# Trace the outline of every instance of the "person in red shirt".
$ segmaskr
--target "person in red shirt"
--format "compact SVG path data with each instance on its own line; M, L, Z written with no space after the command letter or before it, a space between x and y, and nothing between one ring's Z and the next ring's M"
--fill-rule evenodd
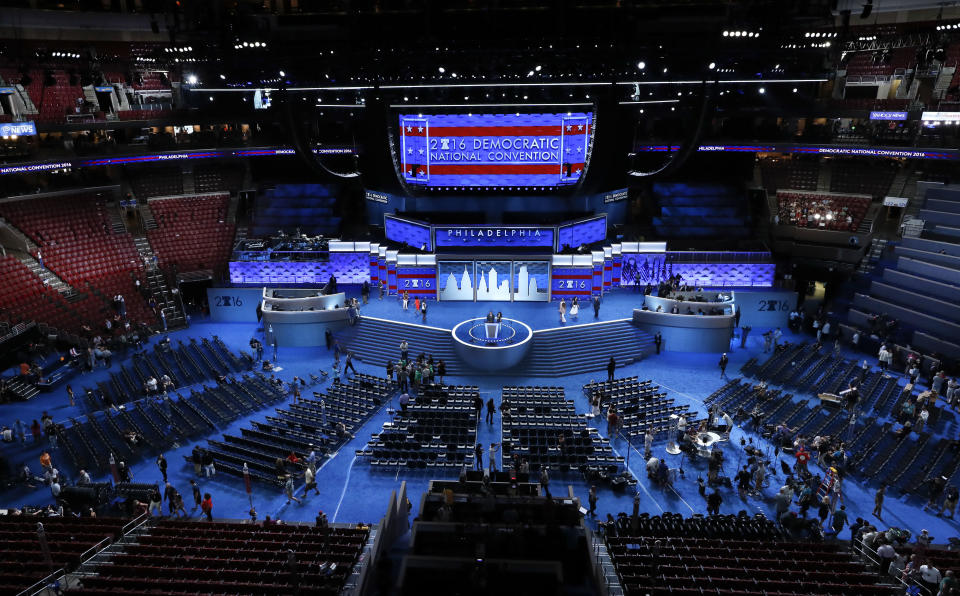
M801 446L797 448L795 454L798 471L799 470L807 474L807 464L810 459L810 454Z
M296 464L300 461L298 457L296 456L295 452L291 451L289 455L288 455L286 459L292 464Z
M206 516L207 520L212 522L212 497L210 493L205 493L203 501L201 503L201 507L202 513Z

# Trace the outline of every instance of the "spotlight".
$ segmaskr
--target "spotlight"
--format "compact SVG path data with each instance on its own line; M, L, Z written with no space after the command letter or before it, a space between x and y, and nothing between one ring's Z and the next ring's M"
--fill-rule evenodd
M644 70L646 66L645 62L643 61L639 61L637 64L637 68L640 70Z
M187 83L191 85L194 85L198 83L198 79L196 75L192 74L191 74L187 76Z
M540 72L542 70L542 66L541 65L537 65L534 69L536 72Z
M665 67L663 70L663 72L665 75L668 71L668 68Z
M438 69L439 73L441 74L445 73L445 68L441 66Z
M716 67L716 63L714 62L710 62L708 66L708 67L710 70L714 70Z
M730 33L726 30L724 30L722 34L724 37L728 37Z
M219 75L221 80L225 80L226 78L226 76L222 74Z
M279 74L281 77L285 77L286 76L284 71L280 69Z
M760 87L758 90L759 93L761 94L765 94L765 89L764 87Z
M797 88L793 88L792 91L793 93L797 93L798 91L798 89Z

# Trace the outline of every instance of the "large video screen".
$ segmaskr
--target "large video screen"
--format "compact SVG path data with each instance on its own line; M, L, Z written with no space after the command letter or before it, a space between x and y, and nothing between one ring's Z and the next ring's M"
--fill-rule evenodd
M399 149L404 180L408 183L430 187L528 187L535 186L554 187L575 184L583 174L587 162L592 134L593 112L565 112L559 113L468 114L399 114Z
M386 239L406 244L417 249L429 251L433 250L430 226L426 224L398 218L385 214L384 219L384 230Z
M602 215L587 220L559 226L558 235L558 250L564 251L567 247L575 249L582 245L587 245L604 240L606 237L606 216Z

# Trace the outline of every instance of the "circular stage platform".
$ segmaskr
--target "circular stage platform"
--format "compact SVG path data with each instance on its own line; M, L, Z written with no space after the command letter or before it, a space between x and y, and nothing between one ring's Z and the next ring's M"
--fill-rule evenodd
M504 318L500 324L488 324L484 318L475 318L461 322L452 329L454 348L463 361L478 369L489 371L508 369L516 365L527 355L532 344L533 332L530 326L518 320Z

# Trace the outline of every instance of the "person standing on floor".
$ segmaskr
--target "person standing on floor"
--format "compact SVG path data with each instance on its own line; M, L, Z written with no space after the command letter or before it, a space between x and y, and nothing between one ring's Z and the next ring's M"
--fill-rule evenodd
M590 506L587 514L594 518L596 509L597 501L597 489L596 485L592 485L589 491L588 498L588 502Z
M616 363L614 358L615 357L611 356L608 362L607 368L608 376L608 381L614 381L614 375L616 367Z
M654 442L655 436L652 427L648 427L645 433L644 440L645 454L645 458L649 459L652 454L652 447Z
M409 348L408 343L406 339L401 341L399 348L400 350L400 355L401 365L405 365L408 358L408 354Z
M212 497L210 493L205 493L203 499L201 503L201 509L202 513L206 516L207 521L213 522L212 513L212 509L213 505L212 501Z
M69 400L69 404L72 408L73 407L75 406L74 395L74 391L69 383L66 387L66 391L68 395Z
M385 294L386 288L386 281L384 280L380 280L379 287L379 295L378 299L383 300Z
M420 310L422 317L422 323L426 323L427 319L427 302L425 298L420 302Z
M408 310L409 302L409 292L405 291L402 296L402 308L404 311Z
M215 475L215 470L214 459L212 453L204 449L202 452L202 463L205 474L208 478Z
M748 325L741 328L741 335L740 348L745 349L749 333L753 330L751 326Z
M500 448L499 444L495 443L491 443L489 447L489 474L492 475L496 470L496 453Z
M715 488L707 497L707 511L708 515L719 515L719 510L723 500L723 498Z
M348 369L355 374L358 374L352 362L353 355L352 351L348 351L346 355L344 370L345 375Z
M727 354L723 353L721 357L719 362L719 366L721 371L721 378L727 377L725 372L727 365L729 361Z
M369 297L370 291L370 286L369 281L365 280L361 287L361 292L362 304L364 305L368 304Z
M308 465L305 470L304 474L305 482L305 486L303 494L303 498L305 500L310 490L315 490L316 495L320 495L316 481L314 469Z
M875 494L875 505L872 514L878 518L879 520L883 521L881 516L882 510L885 494L885 486L881 485Z
M592 302L594 313L595 318L599 318L600 303L601 301L600 296L596 294L592 296Z
M201 492L197 483L195 479L191 479L190 482L194 503L195 504L191 512L192 513L201 507L202 501Z
M440 384L442 385L444 381L444 377L446 374L446 365L443 359L439 359L437 366L437 375L439 379Z
M558 307L558 311L560 316L560 322L565 324L566 320L565 318L566 308L566 304L565 300L561 300Z
M662 334L658 331L654 337L654 342L656 349L656 354L659 355L661 351L662 341Z
M494 420L494 415L496 411L495 403L492 397L487 400L486 406L486 413L485 420L487 423L492 425Z
M478 442L475 447L475 466L477 471L483 471L483 450L482 443Z
M168 482L167 481L167 473L168 463L163 454L162 453L157 457L156 463L162 475L164 483Z

